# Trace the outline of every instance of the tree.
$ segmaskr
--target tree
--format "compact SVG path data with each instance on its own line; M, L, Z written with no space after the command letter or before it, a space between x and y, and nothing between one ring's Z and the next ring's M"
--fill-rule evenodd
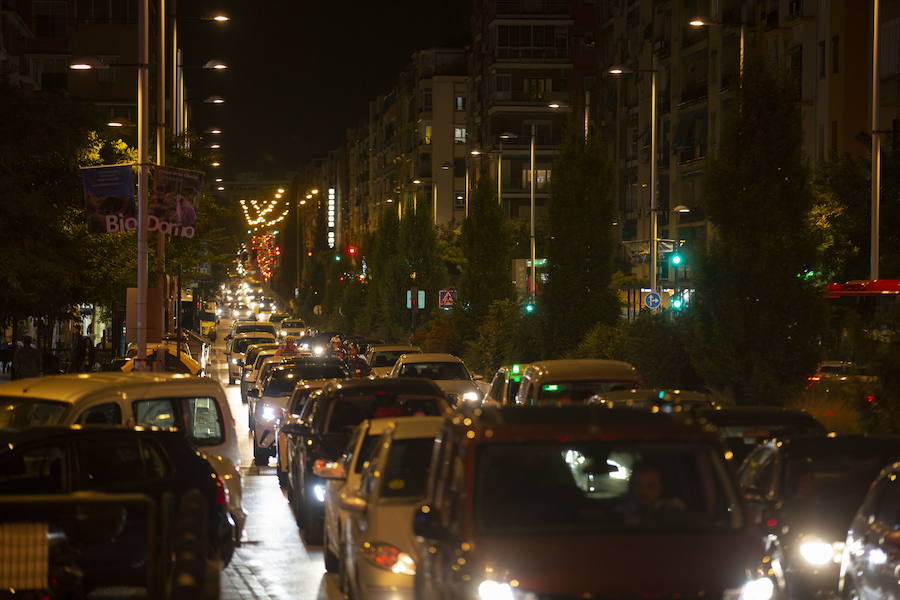
M610 285L612 274L615 243L612 226L615 212L611 190L613 179L610 162L599 139L593 138L586 143L578 125L570 121L563 135L563 140L552 170L553 176L547 223L547 252L549 280L543 293L540 309L545 331L544 348L548 356L557 356L576 346L595 322L614 323L618 316L618 300Z
M507 221L493 193L495 187L483 170L469 204L469 213L463 222L460 241L465 261L459 281L459 299L474 322L479 323L487 315L489 306L496 300L513 300L515 292L512 281L512 243Z
M400 277L402 282L414 283L419 289L426 291L426 307L420 307L420 316L426 318L437 306L437 290L446 282L446 268L440 256L436 229L433 224L430 204L423 202L416 207L408 205L400 222L398 241L402 270Z
M366 255L369 272L369 288L366 300L365 320L373 325L372 334L388 339L397 337L405 327L405 311L404 296L409 274L406 270L398 243L400 235L400 223L395 210L388 208L384 212L379 222L379 226L370 239L371 251Z
M731 394L739 403L780 404L800 387L817 362L816 342L823 313L822 301L813 285L800 275L815 265L815 248L808 224L812 196L801 148L802 135L800 114L787 79L758 58L749 60L733 117L726 121L719 156L710 162L704 208L716 231L708 256L701 258L693 303L694 341L692 354L696 368L711 387Z

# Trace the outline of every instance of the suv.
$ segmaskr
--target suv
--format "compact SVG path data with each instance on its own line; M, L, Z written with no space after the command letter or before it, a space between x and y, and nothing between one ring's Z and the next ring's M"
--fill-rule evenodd
M157 505L156 515L177 516L175 509L190 492L198 491L204 499L207 537L204 543L208 580L198 587L218 590L219 566L230 560L234 547L232 525L225 507L227 493L223 482L210 465L180 434L156 429L93 427L37 427L18 431L0 430L0 496L13 501L16 495L25 495L23 502L35 495L64 497L78 492L86 502L92 494L145 494ZM161 549L154 564L164 559L167 540L179 534L175 519L168 523L170 529L162 529L158 520L150 531L154 539L148 539L148 519L154 516L129 508L115 513L105 512L119 521L108 533L109 539L87 544L77 533L79 529L92 539L104 537L86 516L90 508L78 509L76 520L81 522L81 528L60 527L61 514L44 515L40 520L47 522L49 542L65 544L75 554L84 589L146 584L146 548Z
M446 420L435 442L425 500L414 516L418 562L415 566L415 597L420 599L523 598L663 598L770 599L775 591L756 531L747 520L734 477L723 458L724 450L715 434L681 423L668 415L593 406L552 407L486 406L458 412Z
M240 382L240 390L241 398L243 403L247 403L247 392L255 378L254 370L260 365L262 361L257 359L261 356L274 356L280 344L273 342L267 342L253 345L248 347L242 367Z
M229 385L234 384L241 377L245 355L249 346L266 343L275 342L275 335L266 332L256 331L251 332L238 333L228 341L226 348L226 354L228 357L228 377Z
M295 338L299 338L306 335L306 324L302 319L286 318L281 321L278 334L281 339L291 336Z
M483 398L483 393L478 384L482 378L471 373L460 358L450 354L436 353L418 353L414 354L403 354L397 360L390 373L390 377L397 378L422 378L432 380L442 389L452 404L467 402L480 404Z
M444 393L430 381L422 379L406 379L402 380L384 378L380 379L347 380L328 383L318 395L305 404L298 425L281 428L286 436L296 436L290 444L296 454L290 458L291 470L289 474L292 491L292 508L302 527L308 544L321 544L323 536L324 504L328 479L333 479L338 460L351 438L354 428L365 419L408 416L441 416L447 412L448 406Z
M639 376L635 368L626 362L597 359L574 359L541 361L530 364L524 371L516 399L516 404L529 405L561 405L578 404L593 401L605 401L605 394L611 391L642 388Z

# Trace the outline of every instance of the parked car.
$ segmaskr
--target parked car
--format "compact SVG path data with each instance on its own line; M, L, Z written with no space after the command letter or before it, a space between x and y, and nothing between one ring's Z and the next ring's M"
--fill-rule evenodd
M484 399L485 403L496 405L514 404L516 395L520 386L522 373L528 365L526 364L512 364L499 367L491 382L489 390Z
M731 453L731 461L733 465L740 466L749 454L759 443L772 438L786 439L795 436L826 435L827 431L812 415L800 410L772 407L720 407L695 411L694 415L715 426L719 434Z
M895 462L884 469L873 483L851 523L846 539L840 572L839 591L841 597L854 600L900 600L900 462Z
M269 322L264 322L253 320L242 320L233 322L232 327L229 333L226 337L226 342L241 333L260 332L267 333L277 338L277 328L276 324Z
M325 487L333 468L347 444L355 427L365 419L386 417L443 415L448 409L445 395L434 383L421 379L384 379L348 380L328 383L312 402L307 403L301 416L301 423L291 428L282 426L285 435L297 437L291 445L297 453L290 458L291 470L289 474L292 490L292 507L308 543L321 544L323 535Z
M32 427L24 430L0 430L0 495L7 497L25 494L62 495L78 492L144 494L154 501L161 514L178 515L176 507L187 494L196 490L204 499L207 538L204 543L207 580L201 584L204 588L218 590L219 569L230 561L234 547L233 525L226 509L226 489L224 483L204 458L180 433L146 429L95 427ZM168 530L157 528L148 534L147 513L129 509L113 514L106 541L92 545L81 542L78 535L65 528L51 532L53 541L70 536L85 590L142 584L147 581L145 564L152 548L164 548L164 540L179 533L171 522ZM156 560L165 560L166 556L158 554ZM80 517L86 519L87 508Z
M248 347L253 345L275 341L275 335L272 333L257 331L238 333L228 340L226 347L226 354L228 361L228 381L230 385L234 384L242 374L245 355Z
M642 387L636 368L627 363L619 361L596 359L576 359L574 360L551 360L532 363L525 369L516 398L516 404L533 406L538 405L564 405L585 403L589 401L601 401L608 392Z
M278 430L279 422L284 418L284 410L297 382L301 380L320 379L342 379L348 376L342 362L337 360L308 357L299 359L287 359L281 364L273 366L268 376L257 386L248 392L250 412L252 423L254 463L261 466L268 465L269 458L276 456Z
M416 354L405 354L399 357L390 374L390 378L421 378L433 380L444 392L452 404L464 402L481 403L483 396L481 389L477 384L481 377L472 374L461 359L450 354L434 353L418 353Z
M747 520L733 472L725 463L721 443L714 434L661 413L611 409L598 405L577 405L566 407L536 406L468 407L446 420L435 442L424 502L413 518L416 537L415 598L469 599L476 598L706 598L770 600L775 590L756 530Z
M400 356L404 354L416 354L422 352L420 347L407 345L397 345L377 344L368 347L364 357L371 368L372 374L378 377L385 377L389 376L393 367Z
M285 319L291 318L289 314L282 312L273 312L269 317L269 322L275 323L279 323Z
M829 435L825 436L800 436L766 442L748 456L740 470L740 482L751 511L751 516L762 529L767 551L771 556L779 591L791 598L804 598L835 593L838 587L839 569L849 526L871 483L884 467L900 458L900 436Z
M0 402L7 410L0 411L0 429L23 429L32 427L58 425L106 425L149 426L178 429L187 440L203 452L228 489L228 509L235 524L235 541L239 543L247 519L242 504L241 462L234 422L225 392L219 382L210 378L186 377L182 375L144 372L130 374L103 373L57 375L18 380L0 386Z
M444 422L443 417L414 417L395 420L376 444L358 489L341 495L340 505L349 515L342 530L339 559L342 587L351 598L366 599L382 598L386 596L412 598L415 568L419 559L412 526L413 518L424 498L434 440Z
M306 324L302 319L286 318L280 322L280 327L278 331L279 339L284 339L288 336L299 338L306 335Z

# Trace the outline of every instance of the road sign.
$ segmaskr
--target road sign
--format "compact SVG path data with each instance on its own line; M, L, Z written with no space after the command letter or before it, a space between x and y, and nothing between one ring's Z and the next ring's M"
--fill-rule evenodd
M414 309L412 308L420 309L425 309L425 290L418 290L415 300L418 302L414 307L413 302L414 298L411 290L406 290L406 309Z
M659 294L654 292L651 292L646 295L645 300L645 305L651 309L655 309L659 307L661 303L661 298Z
M455 303L457 295L457 291L454 289L449 289L447 290L439 290L439 304L440 308L444 308L448 309L452 307Z

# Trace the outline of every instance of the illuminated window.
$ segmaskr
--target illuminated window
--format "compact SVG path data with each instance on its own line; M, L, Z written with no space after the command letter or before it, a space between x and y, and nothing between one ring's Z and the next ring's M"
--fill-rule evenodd
M423 143L429 146L432 142L432 125L425 125L424 128Z
M466 144L467 139L467 129L464 127L454 127L454 143Z
M551 177L551 169L535 169L535 186L537 190L544 190L549 188ZM522 171L523 175L523 189L530 189L531 181L531 169L525 169Z
M466 96L463 94L457 94L455 97L455 111L466 111Z

